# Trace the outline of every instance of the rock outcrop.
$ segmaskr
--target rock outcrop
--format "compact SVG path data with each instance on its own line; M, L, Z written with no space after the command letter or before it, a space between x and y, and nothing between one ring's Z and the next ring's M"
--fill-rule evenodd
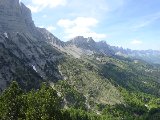
M32 33L31 31L34 30L35 26L33 20L32 22L31 11L22 3L19 4L19 0L1 0L0 3L0 32L19 32Z
M39 28L35 27L34 23L32 19L31 12L23 3L19 3L19 0L0 0L0 55L0 89L3 90L12 80L16 80L24 89L27 89L38 88L41 82L46 80L54 82L62 78L58 70L58 64L59 60L63 58L63 54L58 50L51 45L46 37L46 36L39 31Z
M85 55L91 55L96 53L100 54L104 54L105 55L110 56L114 55L114 52L110 49L111 45L110 47L106 42L101 41L99 42L95 42L92 37L85 38L82 36L78 36L74 38L67 42L66 43L65 50L66 48L69 52L67 53L69 53L75 56L75 57L79 57ZM79 51L78 53L76 52Z

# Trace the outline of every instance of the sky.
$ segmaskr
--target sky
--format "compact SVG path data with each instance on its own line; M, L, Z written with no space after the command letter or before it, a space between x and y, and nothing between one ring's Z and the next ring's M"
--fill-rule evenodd
M144 50L149 49L160 50L160 0L21 0L25 5L31 9L34 22L36 26L40 27L44 27L60 39L64 41L70 40L76 36L92 37L96 41L100 41L102 40L107 42L108 44L125 48L128 48L136 50Z

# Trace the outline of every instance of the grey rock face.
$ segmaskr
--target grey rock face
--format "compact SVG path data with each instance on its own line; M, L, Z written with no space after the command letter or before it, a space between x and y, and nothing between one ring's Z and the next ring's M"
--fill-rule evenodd
M78 36L74 38L67 42L67 44L71 44L81 47L86 47L88 50L89 46L94 46L96 42L92 39L92 37L85 38L82 36Z
M5 89L12 80L16 80L24 89L38 88L41 82L44 81L50 81L54 82L62 78L59 72L58 67L59 60L63 59L63 54L51 45L46 38L49 34L42 34L37 27L36 28L32 19L31 12L23 3L19 4L19 0L0 0L0 90L1 90Z
M31 17L31 12L25 5L21 3L22 4L19 4L19 0L0 0L0 32L6 31L7 32L19 32L17 31L26 32L30 32L30 30L34 28L34 24Z
M102 54L110 56L114 54L112 50L111 50L109 45L105 42L101 41L99 42L95 42L92 37L85 38L82 36L78 36L74 38L66 43L68 47L69 46L74 46L78 47L78 48L83 50L84 52L83 51L82 55L89 55L95 53Z
M11 33L7 33L6 32L7 36L4 34L0 34L0 46L1 44L0 53L0 89L4 89L12 80L14 80L18 81L21 86L26 89L37 88L38 88L39 85L41 81L48 80L54 82L62 78L59 72L58 67L59 60L63 59L63 54L62 54L51 46L51 45L43 41L40 41L33 37L27 34L23 33L17 33L15 34Z
M48 41L45 41L51 44L56 46L63 47L66 45L65 42L64 42L60 40L47 30L44 28L37 28L37 30L43 35L41 36L45 36L43 37Z

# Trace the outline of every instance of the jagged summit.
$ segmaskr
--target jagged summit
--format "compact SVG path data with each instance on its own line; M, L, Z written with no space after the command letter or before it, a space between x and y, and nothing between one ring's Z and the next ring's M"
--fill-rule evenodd
M45 40L48 40L46 41L54 46L60 47L64 47L65 46L65 42L62 41L55 36L46 29L44 28L38 28L37 26L37 30L44 36Z
M114 52L109 48L112 46L110 46L104 41L95 42L92 37L90 37L86 38L82 36L78 36L74 38L67 42L67 45L74 46L78 47L79 49L83 49L81 50L85 52L81 52L85 55L86 54L101 53L107 55L114 55ZM74 50L74 47L71 48Z
M84 36L77 36L72 39L67 42L73 44L78 44L76 45L81 44L87 44L85 43L90 44L95 43L95 42L92 37L85 38Z

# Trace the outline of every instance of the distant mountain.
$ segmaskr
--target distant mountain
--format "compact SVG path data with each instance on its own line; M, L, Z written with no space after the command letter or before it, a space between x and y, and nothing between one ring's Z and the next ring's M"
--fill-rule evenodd
M134 59L136 59L143 60L147 62L156 64L160 64L160 51L156 50L137 50L125 49L117 47L112 47L112 49L115 53L117 55L126 57L130 57Z
M84 50L84 52L84 54L90 53L94 54L92 53L96 53L103 54L109 56L120 56L127 57L140 60L143 60L147 62L156 64L160 64L160 51L156 50L138 50L124 49L119 47L111 46L104 41L95 42L91 37L87 38L85 38L82 36L78 36L76 37L71 40L67 42L67 45L74 46L78 47L80 50L80 48ZM89 50L87 53L85 50ZM72 48L73 50L75 49L73 48Z
M113 48L104 41L96 42L95 42L92 37L85 38L82 36L78 36L66 42L64 42L60 41L60 40L50 33L45 29L43 28L44 29L39 29L42 34L46 36L44 37L49 40L47 42L51 44L54 48L55 47L60 50L70 55L72 55L77 58L79 58L84 55L91 55L95 53L103 54L109 56L114 56L114 51L110 48Z
M83 48L81 49L86 50L92 51L92 53L99 53L110 56L114 55L113 51L110 49L110 47L105 41L95 42L92 37L85 38L82 36L78 36L67 42L67 45L74 46L75 46L79 48ZM86 53L85 51L84 55Z
M104 41L95 42L91 37L87 38L85 38L82 36L78 36L66 42L66 45L63 47L66 48L68 51L68 53L72 54L72 55L80 57L82 55L90 55L96 53L103 54L109 56L119 56L128 57L134 59L143 60L147 62L156 64L160 64L160 51L156 50L138 50L124 49L119 47L111 46ZM76 52L79 51L79 53ZM65 51L67 52L66 49Z

